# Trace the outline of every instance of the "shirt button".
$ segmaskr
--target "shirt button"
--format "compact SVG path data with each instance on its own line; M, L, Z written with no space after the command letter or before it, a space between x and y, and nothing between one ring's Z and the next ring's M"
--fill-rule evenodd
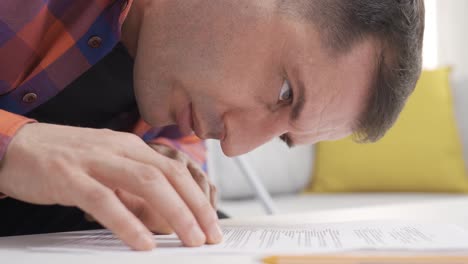
M32 103L36 101L38 96L37 95L36 93L28 93L23 96L22 101L26 103Z
M102 39L98 36L93 36L89 38L88 42L88 46L92 48L98 48L100 47L102 43Z
M124 11L126 8L128 4L128 1L126 0L124 0L121 5L121 11Z

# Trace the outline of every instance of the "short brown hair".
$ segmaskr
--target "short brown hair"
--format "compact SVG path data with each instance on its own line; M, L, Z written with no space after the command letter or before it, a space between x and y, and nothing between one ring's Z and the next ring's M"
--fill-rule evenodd
M358 142L373 142L383 137L387 130L394 124L405 104L407 99L414 89L421 72L422 56L422 43L424 31L424 0L278 0L280 10L292 14L297 17L312 21L322 35L324 46L334 53L344 53L348 51L357 43L368 37L374 37L382 47L378 60L372 89L368 99L368 103L356 124L354 130Z

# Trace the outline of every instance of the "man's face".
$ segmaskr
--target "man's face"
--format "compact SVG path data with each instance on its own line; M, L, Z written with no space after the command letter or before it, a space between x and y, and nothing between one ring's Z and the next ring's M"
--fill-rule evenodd
M286 134L294 145L341 138L351 134L354 123L364 109L374 73L377 46L374 41L368 40L358 43L349 53L332 57L321 44L320 36L311 24L295 20L278 13L274 1L173 0L167 1L157 9L148 11L143 20L136 56L135 77L135 91L142 116L150 125L159 126L178 124L184 133L194 131L199 137L220 139L224 153L230 156L245 153L276 137Z

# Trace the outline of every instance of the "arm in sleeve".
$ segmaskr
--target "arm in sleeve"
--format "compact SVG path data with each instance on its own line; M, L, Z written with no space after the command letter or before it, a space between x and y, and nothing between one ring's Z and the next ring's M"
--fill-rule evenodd
M0 109L0 161L2 161L4 156L5 155L10 142L18 130L24 125L28 123L35 122L35 120L30 119L23 116L17 115ZM7 197L4 194L0 193L0 199Z

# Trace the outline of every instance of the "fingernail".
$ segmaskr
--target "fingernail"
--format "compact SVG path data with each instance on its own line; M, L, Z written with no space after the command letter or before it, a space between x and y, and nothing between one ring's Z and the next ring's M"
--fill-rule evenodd
M145 233L141 234L140 233L138 240L136 244L137 249L140 250L152 250L155 246L155 242L153 236Z
M214 225L213 225L210 230L210 239L209 243L218 243L222 240L223 234L221 230L221 229L218 224Z
M186 246L199 246L204 244L206 240L206 236L205 235L198 226L196 226L191 230L189 240L189 244Z

